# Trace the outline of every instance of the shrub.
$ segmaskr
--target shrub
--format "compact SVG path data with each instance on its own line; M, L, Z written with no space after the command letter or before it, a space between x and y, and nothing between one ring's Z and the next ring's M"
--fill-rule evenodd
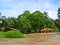
M5 32L2 32L1 30L0 34L0 38L5 38Z
M2 31L2 28L0 28L0 31Z
M25 38L27 36L22 33L18 31L12 30L11 31L7 31L5 35L7 39L8 38Z

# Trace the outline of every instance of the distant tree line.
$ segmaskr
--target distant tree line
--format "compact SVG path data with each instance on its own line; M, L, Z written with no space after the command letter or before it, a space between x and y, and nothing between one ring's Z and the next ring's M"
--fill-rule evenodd
M10 28L18 29L20 32L25 33L35 33L40 32L41 29L46 28L51 28L56 30L54 31L60 31L59 28L60 30L60 8L58 8L58 12L57 16L58 14L58 19L54 20L50 18L49 17L47 12L45 10L43 13L40 11L38 11L38 10L32 13L29 12L31 11L25 10L27 11L23 11L25 12L21 14L16 18L14 17L10 17L6 18L5 16L2 16L2 25L0 25L4 28L5 32L6 30L10 30ZM1 27L0 26L0 28L1 28Z

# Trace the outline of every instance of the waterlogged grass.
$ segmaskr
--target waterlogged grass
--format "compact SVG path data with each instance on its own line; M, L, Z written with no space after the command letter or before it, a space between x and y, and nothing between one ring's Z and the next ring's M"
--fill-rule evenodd
M0 38L23 38L28 37L26 35L18 31L8 31L6 32L0 32Z

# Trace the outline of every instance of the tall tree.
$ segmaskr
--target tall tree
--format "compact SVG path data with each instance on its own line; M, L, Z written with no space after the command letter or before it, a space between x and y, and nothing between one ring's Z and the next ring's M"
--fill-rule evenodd
M57 12L58 18L59 20L60 18L60 6L58 9L58 14Z
M2 20L1 11L0 14L0 27L2 27Z
M46 18L49 18L48 13L49 12L44 11L43 14Z
M20 31L24 33L27 33L28 29L29 31L30 29L31 28L29 19L31 19L30 16L30 12L28 11L24 11L24 13L18 16L18 22Z

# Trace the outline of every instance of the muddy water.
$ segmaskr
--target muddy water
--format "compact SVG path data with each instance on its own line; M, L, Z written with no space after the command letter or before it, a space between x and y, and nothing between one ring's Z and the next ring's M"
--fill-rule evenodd
M58 34L53 34L55 35L52 35L48 38L49 39L43 42L39 44L43 45L60 45L60 35Z
M26 38L0 38L0 45L60 45L60 33L55 33L43 34L38 33L34 34L27 34L28 37Z

